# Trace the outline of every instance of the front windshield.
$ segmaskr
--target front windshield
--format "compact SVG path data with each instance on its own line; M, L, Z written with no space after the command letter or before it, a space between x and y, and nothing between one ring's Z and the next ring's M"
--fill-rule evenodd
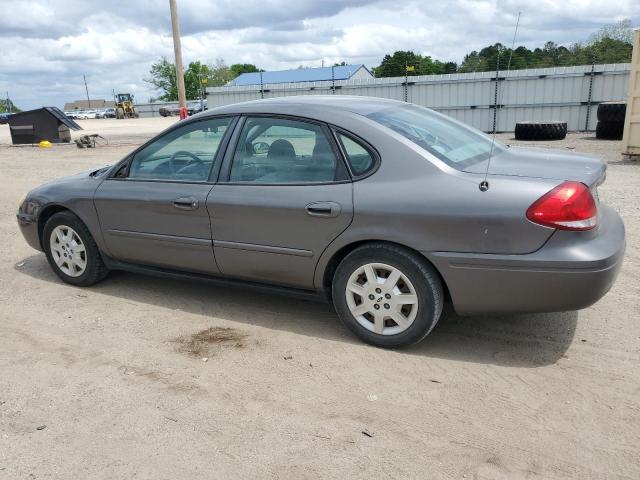
M484 161L492 154L503 150L504 146L497 141L492 148L492 139L481 132L467 126L446 116L422 107L408 104L390 107L368 114L367 117L395 131L454 168L462 169L470 165Z

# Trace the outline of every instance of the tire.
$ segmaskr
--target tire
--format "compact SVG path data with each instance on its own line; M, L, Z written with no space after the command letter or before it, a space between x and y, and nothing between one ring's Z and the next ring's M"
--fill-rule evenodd
M553 121L555 122L517 122L515 128L515 138L518 140L560 140L566 138L567 128L567 122Z
M598 121L605 122L619 122L623 123L625 121L626 107L626 102L603 102L598 105L597 113L597 117Z
M49 264L56 274L65 282L77 286L90 286L104 279L108 275L108 270L104 263L98 248L88 229L78 217L70 212L59 212L50 217L44 226L42 242ZM69 255L69 261L63 258L61 254L67 255L70 249L73 250L73 259L84 260L85 268L81 271L74 263ZM57 241L51 241L55 233L66 232L69 236L67 241L60 241L56 234ZM73 236L74 232L82 243L78 244ZM80 252L80 247L84 247L84 252ZM58 245L54 250L52 243ZM62 266L57 262L66 262Z
M438 274L432 266L421 256L403 248L393 245L377 243L362 246L349 253L338 265L332 283L332 297L334 306L342 322L357 336L365 342L378 347L391 348L403 347L417 343L429 334L438 321L442 313L444 296L442 283ZM398 278L393 284L393 289L382 282L392 276L383 277L387 273L392 273ZM398 293L415 296L416 304L406 304L404 300L410 297L399 297ZM365 266L372 266L371 272L378 278L372 282L368 280ZM400 315L401 323L397 322L388 315ZM353 288L357 289L360 293L354 293ZM374 315L379 315L376 323ZM347 291L347 285L353 286Z
M596 138L600 139L617 140L621 140L623 136L624 126L624 122L610 122L598 121L596 128Z

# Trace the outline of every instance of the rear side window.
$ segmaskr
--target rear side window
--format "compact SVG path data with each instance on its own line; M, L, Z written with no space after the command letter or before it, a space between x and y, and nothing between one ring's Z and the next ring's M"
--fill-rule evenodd
M323 128L315 124L296 120L277 118L260 117L247 119L243 127L234 156L230 176L230 182L272 184L292 184L323 183L336 181L339 172L337 168L338 162Z
M357 177L368 172L374 165L374 159L369 150L352 138L340 133L338 135L341 142L352 171Z

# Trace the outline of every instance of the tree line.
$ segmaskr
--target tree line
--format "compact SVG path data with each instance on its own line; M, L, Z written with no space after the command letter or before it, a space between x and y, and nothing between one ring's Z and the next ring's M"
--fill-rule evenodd
M184 72L186 98L191 99L197 99L202 96L206 87L222 86L243 73L249 73L262 71L252 64L234 64L228 67L222 59L218 59L215 64L208 65L198 61L190 62ZM159 61L152 65L148 77L143 80L162 93L159 98L150 100L176 101L178 97L175 70L175 65L165 57L161 57Z
M460 64L455 62L435 59L427 55L416 54L412 51L399 51L385 55L379 65L371 69L375 77L386 77L495 71L499 66L501 70L506 70L508 64L511 70L609 63L626 63L631 61L633 34L632 24L628 19L601 28L586 41L565 46L548 41L541 47L530 49L522 45L512 49L498 43L466 54ZM241 74L264 71L252 64L233 64L228 67L222 59L218 59L214 65L208 65L199 61L191 62L185 70L185 90L188 99L196 99L203 95L206 87L223 86ZM178 99L174 64L163 57L152 65L149 76L144 80L162 93L156 100L174 101ZM334 65L346 65L344 61Z
M511 70L595 64L618 63L626 63L631 61L633 34L631 22L627 19L614 24L605 26L592 35L586 42L564 46L548 41L541 47L532 50L524 46L518 46L512 50L500 43L488 46L478 51L473 51L465 55L461 63L447 62L433 59L429 56L423 56L410 51L397 51L390 55L385 55L380 65L372 70L376 77L385 77L411 75L422 75L494 71L499 67L504 70L509 66Z

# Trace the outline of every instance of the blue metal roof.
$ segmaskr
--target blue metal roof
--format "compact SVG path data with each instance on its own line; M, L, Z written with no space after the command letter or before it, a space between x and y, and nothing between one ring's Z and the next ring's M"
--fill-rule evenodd
M362 64L340 66L315 68L304 68L276 71L262 72L262 84L269 84L288 83L301 82L326 81L332 80L332 67L335 80L347 80L361 68L367 68ZM251 73L244 73L233 80L231 84L236 86L257 85L261 84L260 72L255 72Z

